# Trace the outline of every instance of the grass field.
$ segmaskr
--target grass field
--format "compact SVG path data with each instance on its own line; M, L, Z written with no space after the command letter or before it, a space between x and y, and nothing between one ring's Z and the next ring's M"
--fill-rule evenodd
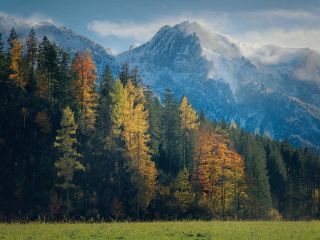
M36 239L117 239L132 239L136 240L147 239L225 239L253 239L257 240L262 239L299 239L303 240L312 239L316 239L320 240L320 222L313 221L309 222L266 222L262 221L254 222L221 222L217 221L207 222L201 222L192 221L188 222L164 222L142 223L112 223L90 224L79 223L75 224L44 224L40 223L18 224L0 224L0 239Z

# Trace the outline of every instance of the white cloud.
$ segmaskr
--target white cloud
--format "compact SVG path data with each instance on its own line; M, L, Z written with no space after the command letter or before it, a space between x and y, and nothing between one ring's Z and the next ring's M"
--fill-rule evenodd
M119 23L108 21L109 20L103 21L97 21L97 20L92 22L88 25L88 29L97 33L104 37L113 36L115 36L121 38L131 38L138 41L144 41L149 40L158 28L162 26L160 22L153 22L149 23L139 24L132 22L125 22Z
M109 37L111 36L121 38L128 38L132 39L137 42L140 43L150 40L155 33L163 26L168 25L174 25L181 22L186 21L195 21L202 24L210 27L211 29L220 28L225 25L224 20L226 20L222 17L217 21L209 23L206 18L202 17L196 17L190 14L186 13L173 17L167 17L158 19L148 22L135 22L131 21L119 22L113 22L109 20L96 20L89 23L87 27L90 30L104 37Z
M1 19L0 25L2 25L4 29L5 28L10 28L14 26L25 26L27 25L33 27L38 26L42 24L47 23L56 24L53 20L53 19L45 17L43 15L36 13L35 13L28 17L24 18L19 17L7 14L3 12L0 12L0 21Z
M246 15L255 18L261 18L259 17L269 18L273 20L275 20L275 18L284 19L294 20L307 21L319 21L319 19L320 15L315 13L316 12L312 12L301 10L294 10L278 9L275 9L271 10L258 11L248 12L244 12L240 14L242 15Z
M270 28L272 29L249 31L242 34L237 35L236 38L242 42L244 42L254 47L258 47L264 45L268 45L270 44L282 47L291 48L309 48L314 49L320 51L320 46L319 42L320 36L320 28L308 29L298 29L288 30L277 28L279 29Z
M148 41L156 32L159 28L165 25L173 25L186 20L198 22L214 31L230 35L238 41L243 42L256 47L271 44L284 47L301 48L305 47L320 50L320 45L318 39L320 39L320 16L318 13L299 10L291 10L275 9L273 10L229 13L225 12L216 12L208 11L197 14L187 13L183 13L173 17L166 17L146 22L115 22L108 20L102 21L96 20L88 24L88 29L104 37L108 37L112 36L122 39L128 39L135 43L142 43Z

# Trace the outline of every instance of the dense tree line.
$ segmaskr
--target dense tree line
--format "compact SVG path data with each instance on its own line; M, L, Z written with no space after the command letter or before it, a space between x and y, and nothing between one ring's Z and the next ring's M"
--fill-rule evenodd
M114 76L107 65L99 82L90 52L86 51L70 56L56 45L45 37L39 43L33 29L24 43L12 29L6 48L0 34L0 220L46 219L55 220L70 218L75 220L92 219L166 219L189 218L214 219L259 219L278 218L295 219L320 217L320 157L318 153L302 148L294 148L286 141L274 141L267 135L251 134L238 127L234 121L211 121L202 113L198 114L185 96L179 102L170 90L166 90L161 99L141 83L137 69L124 63L118 77Z

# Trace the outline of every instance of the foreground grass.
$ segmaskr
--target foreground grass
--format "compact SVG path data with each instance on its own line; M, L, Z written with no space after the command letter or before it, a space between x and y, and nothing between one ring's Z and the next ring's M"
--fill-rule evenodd
M17 224L0 224L0 239L62 239L131 239L135 240L150 239L237 239L299 239L303 240L310 239L316 239L320 240L320 222L315 221L307 222L267 222L263 221L253 222L223 222L215 221L209 222L192 221L188 222L172 222L126 223L105 223L89 224L81 223L73 224L57 223L53 224L41 223Z

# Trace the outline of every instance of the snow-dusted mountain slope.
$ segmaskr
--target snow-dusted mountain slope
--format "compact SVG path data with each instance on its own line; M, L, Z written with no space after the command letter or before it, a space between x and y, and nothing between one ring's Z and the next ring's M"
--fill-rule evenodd
M280 139L289 139L292 143L320 149L320 54L310 49L287 49L274 46L265 46L257 49L248 47L244 49L242 44L236 42L229 37L211 31L196 23L184 22L173 27L167 26L162 27L150 41L138 47L118 55L116 59L119 63L127 61L131 64L139 67L144 81L161 95L165 88L170 88L179 96L186 95L198 110L204 110L211 118L221 119L225 117L229 120L233 118L242 126L251 131L268 131L271 136Z
M109 64L117 76L121 62L127 61L132 65L139 66L144 83L150 85L160 96L166 88L171 88L178 97L186 95L195 107L199 110L204 110L211 119L221 119L225 116L227 120L233 120L250 131L268 131L271 136L277 139L288 139L295 144L320 149L320 53L309 49L287 49L269 45L259 48L254 48L238 42L229 37L214 32L196 23L184 22L174 26L163 26L152 39L141 46L133 47L129 50L114 57L110 50L105 49L87 38L77 34L71 30L64 27L59 27L50 22L41 22L21 19L0 13L0 30L5 40L13 26L20 37L25 38L32 27L40 40L45 35L66 51L73 54L77 51L88 49L92 52L100 74L105 64Z
M105 64L114 65L114 57L105 49L91 40L81 35L77 34L70 29L62 26L60 27L49 21L35 21L24 19L17 18L6 14L0 13L0 33L2 33L4 41L8 37L13 26L17 33L18 37L24 40L27 36L32 28L35 30L37 38L38 38L40 42L43 36L47 36L49 40L54 41L57 45L70 54L73 55L78 51L88 50L91 52L96 63L98 72L101 73Z

